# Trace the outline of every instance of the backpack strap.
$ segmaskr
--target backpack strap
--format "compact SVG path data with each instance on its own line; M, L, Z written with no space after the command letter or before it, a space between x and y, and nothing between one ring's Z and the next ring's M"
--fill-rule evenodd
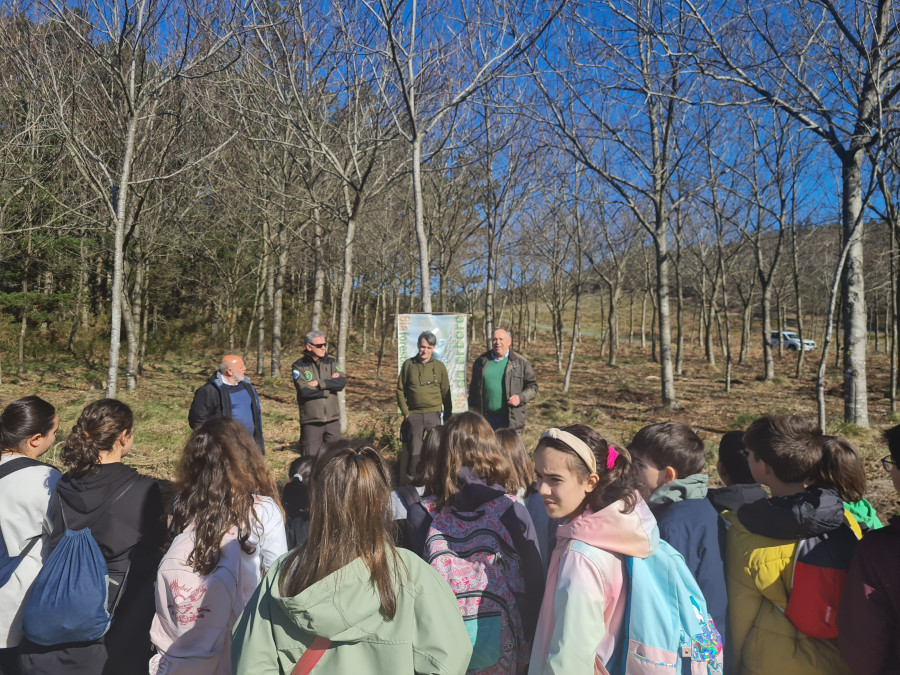
M21 469L22 469L34 466L47 466L44 463L30 457L22 456L12 459L0 466L0 479L1 479Z
M422 498L415 486L409 485L405 485L397 488L397 493L407 510L414 504L422 502Z
M625 609L622 622L622 636L615 646L612 654L605 666L610 675L626 675L627 669L627 656L630 643L631 614L632 610L632 587L634 558L629 556L624 559L624 577L628 587Z
M291 671L291 675L308 675L314 668L320 660L331 643L329 639L320 637L316 637L303 654L300 659Z

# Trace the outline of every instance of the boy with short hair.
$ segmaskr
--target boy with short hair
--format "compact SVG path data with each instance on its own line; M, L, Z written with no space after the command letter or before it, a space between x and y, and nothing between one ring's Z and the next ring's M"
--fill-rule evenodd
M763 416L750 425L744 435L750 470L754 479L771 489L772 497L743 505L736 511L727 511L723 515L731 524L727 536L726 568L728 588L733 670L735 674L788 672L794 675L850 674L850 670L839 654L834 640L806 634L795 626L794 621L814 619L823 625L829 621L833 627L836 608L827 607L820 613L808 595L797 590L796 559L801 541L811 542L825 535L827 539L846 541L839 529L856 527L850 537L854 542L859 530L855 522L845 514L841 497L831 488L806 488L825 452L822 433L813 423L794 415ZM814 589L813 596L826 597ZM792 592L797 594L789 609ZM823 568L821 572L840 572Z
M725 581L724 564L725 523L707 498L706 452L702 440L684 423L666 422L647 426L638 431L628 447L638 474L639 488L658 522L660 537L681 553L704 595L709 612L722 636L727 635L728 600Z
M753 479L748 463L743 431L730 431L723 434L719 444L717 470L724 487L709 489L707 497L719 513L736 509L746 503L750 503L767 497L765 490Z
M857 547L848 573L837 621L839 630L838 641L840 652L858 675L887 675L896 671L900 662L900 599L900 516L894 516L887 526L867 533ZM890 454L881 459L882 465L891 477L894 488L900 497L900 425L883 432Z

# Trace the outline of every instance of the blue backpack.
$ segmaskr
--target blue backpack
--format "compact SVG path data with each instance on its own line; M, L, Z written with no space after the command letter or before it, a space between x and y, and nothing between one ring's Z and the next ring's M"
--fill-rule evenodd
M0 532L0 587L4 586L12 576L21 562L28 554L36 543L40 541L41 537L34 537L20 554L16 556L9 555L4 541ZM6 461L0 468L0 479L5 477L21 469L33 466L47 466L32 458L24 456Z
M107 564L90 530L133 485L140 476L134 476L117 496L106 504L84 528L74 531L68 528L63 507L57 492L56 497L65 532L36 577L25 603L23 613L23 633L34 644L49 646L73 642L85 642L97 640L107 632L127 578L127 571L112 608L108 608L109 584L114 582L109 579Z
M606 667L612 675L633 675L666 672L699 675L723 672L723 647L721 637L708 611L704 597L680 553L661 539L658 549L646 559L629 557L625 561L630 584L624 621L626 633Z

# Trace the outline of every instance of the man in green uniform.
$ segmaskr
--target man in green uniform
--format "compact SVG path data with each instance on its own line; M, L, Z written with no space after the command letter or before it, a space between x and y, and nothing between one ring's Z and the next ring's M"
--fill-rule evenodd
M406 437L401 451L400 480L405 483L411 474L415 474L419 459L424 435L427 430L441 423L441 411L444 416L443 421L446 422L452 414L452 403L449 378L445 365L433 356L437 340L433 333L426 331L420 334L418 340L418 354L404 362L401 368L397 384L397 403L404 418L404 429Z

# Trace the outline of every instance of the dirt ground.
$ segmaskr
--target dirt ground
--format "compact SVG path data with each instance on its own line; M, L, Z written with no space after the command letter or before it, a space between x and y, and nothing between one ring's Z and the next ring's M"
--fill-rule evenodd
M771 382L761 382L761 354L750 353L749 365L734 365L731 392L725 393L724 365L706 365L698 346L687 345L684 372L675 378L678 410L661 409L659 366L651 360L650 347L622 343L617 367L608 367L598 338L584 337L579 343L569 392L563 392L563 374L557 371L552 339L542 333L533 344L512 345L532 361L539 385L538 399L528 407L528 421L524 436L526 447L533 448L543 429L581 421L596 426L609 440L626 445L638 428L669 419L692 425L707 446L711 484L719 483L715 470L716 449L721 435L728 430L745 428L755 417L769 413L794 413L816 419L814 372L820 353L809 352L803 378L794 379L795 352L776 357L776 378ZM214 371L219 353L210 352L187 359L174 354L146 363L137 391L119 396L136 410L137 421L135 449L127 462L171 485L181 448L188 436L187 415L193 392ZM868 361L870 430L843 424L840 371L830 362L827 394L828 432L847 436L863 457L869 479L867 496L883 517L898 512L896 493L877 459L888 453L880 440L880 431L894 424L888 397L889 364L887 355L875 352ZM351 349L346 368L349 433L369 437L393 460L398 445L399 417L395 405L396 359L389 341L383 367L376 379L377 354ZM61 442L84 404L101 397L105 370L101 362L86 366L67 356L53 362L31 362L24 377L4 375L0 395L3 401L34 393L46 398L59 408L61 420L59 438ZM287 479L287 465L295 456L299 428L294 393L288 366L300 353L295 348L283 356L282 378L265 378L251 374L256 360L248 358L249 373L261 396L268 461L280 483ZM54 462L59 445L47 456Z

